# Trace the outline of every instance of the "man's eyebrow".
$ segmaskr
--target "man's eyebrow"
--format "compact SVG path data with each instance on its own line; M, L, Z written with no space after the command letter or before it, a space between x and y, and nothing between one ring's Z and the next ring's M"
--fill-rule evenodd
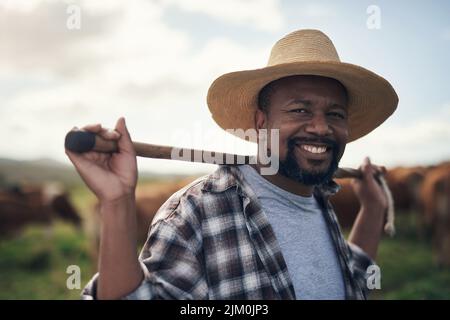
M284 106L289 106L295 104L302 104L306 106L310 106L312 104L310 100L300 99L293 99L289 100L287 104Z
M311 106L312 104L313 103L309 100L303 99L292 99L288 101L289 102L285 105L286 107L288 106L296 104L301 104L306 106L307 107ZM338 103L331 103L328 107L329 109L336 108L343 109L341 110L347 111L347 107Z
M328 108L331 109L336 108L341 109L345 111L347 111L347 107L337 103L333 103L329 105Z

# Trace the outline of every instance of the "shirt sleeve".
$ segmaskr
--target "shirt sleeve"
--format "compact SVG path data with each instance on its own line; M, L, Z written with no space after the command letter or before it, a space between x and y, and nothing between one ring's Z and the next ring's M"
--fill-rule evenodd
M207 282L204 275L201 254L201 245L193 227L187 221L173 220L160 220L153 226L139 258L144 275L144 279L138 287L132 292L121 299L137 299L141 300L164 299L175 299L179 300L192 299L208 299L208 291ZM96 298L96 293L98 274L96 274L89 282L82 292L81 299L91 300Z
M350 267L353 274L354 278L360 287L363 291L366 297L367 297L370 292L367 283L368 276L371 275L367 272L370 265L376 265L375 261L362 249L358 246L352 243L347 242L349 248L350 254Z

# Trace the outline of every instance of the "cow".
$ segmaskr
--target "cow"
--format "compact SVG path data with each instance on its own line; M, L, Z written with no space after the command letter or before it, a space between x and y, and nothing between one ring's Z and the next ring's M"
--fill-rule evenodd
M71 203L67 194L61 188L57 188L53 185L39 186L28 186L16 185L0 190L0 237L9 237L18 234L27 225L33 223L47 225L51 224L54 219L59 218L73 224L77 227L80 227L82 221L76 210Z
M194 178L189 177L187 178L167 183L143 185L139 186L136 191L136 210L138 226L138 243L141 245L145 243L150 226L153 219L158 210L170 196L194 180Z
M335 179L335 182L340 185L340 190L334 195L330 197L330 201L333 207L341 228L348 229L352 227L355 220L360 209L360 204L351 186L351 179Z
M446 163L435 167L428 172L424 180L421 190L421 194L424 210L425 223L431 228L432 234L432 243L433 249L438 265L444 267L450 267L450 164Z
M413 167L398 167L392 168L386 171L385 178L391 192L396 214L403 214L420 212L422 208L420 193L420 188L428 168L419 166ZM333 196L329 198L332 204L341 227L345 229L351 228L360 209L360 204L352 188L350 179L336 179L335 181L341 186L340 190Z
M154 217L161 206L175 193L193 181L197 177L189 177L173 181L152 183L148 184L139 184L136 190L136 205L137 227L137 241L138 246L142 246L146 240ZM99 203L95 202L93 205L93 211L91 224L88 228L88 233L91 239L92 247L91 254L91 258L94 262L98 260L98 250L100 238L99 227Z
M421 166L415 166L413 167L395 167L387 171L385 178L393 196L394 204L397 214L408 213L416 213L422 211L422 207L420 193L420 189L428 168Z

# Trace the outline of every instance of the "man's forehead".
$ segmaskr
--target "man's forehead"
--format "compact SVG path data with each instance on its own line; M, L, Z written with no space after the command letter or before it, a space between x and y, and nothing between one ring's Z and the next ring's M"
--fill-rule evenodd
M309 75L297 75L281 78L273 82L274 86L279 88L302 87L309 87L313 88L318 87L333 87L341 89L346 91L345 87L342 83L335 79L321 76Z
M312 76L294 76L280 79L274 85L273 92L277 92L281 99L285 100L289 99L289 102L296 101L304 101L306 104L315 100L328 100L327 104L336 104L345 106L347 102L347 92L344 86L338 81L334 79L324 77Z
M286 107L299 105L307 107L313 107L317 105L324 105L328 108L337 108L346 110L348 109L347 104L343 101L337 100L328 96L317 95L315 96L308 96L297 98L292 98L286 101L286 103L279 107Z

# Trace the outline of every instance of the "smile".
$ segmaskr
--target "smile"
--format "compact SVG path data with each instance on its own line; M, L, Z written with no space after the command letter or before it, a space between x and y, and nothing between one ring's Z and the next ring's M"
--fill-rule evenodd
M320 161L329 160L331 159L332 151L332 147L328 145L322 144L300 144L300 143L296 145L296 149L298 150L299 154L299 156L303 158L303 159Z
M304 150L311 153L316 154L322 154L326 152L329 148L326 146L317 146L311 145L303 144L299 147Z

